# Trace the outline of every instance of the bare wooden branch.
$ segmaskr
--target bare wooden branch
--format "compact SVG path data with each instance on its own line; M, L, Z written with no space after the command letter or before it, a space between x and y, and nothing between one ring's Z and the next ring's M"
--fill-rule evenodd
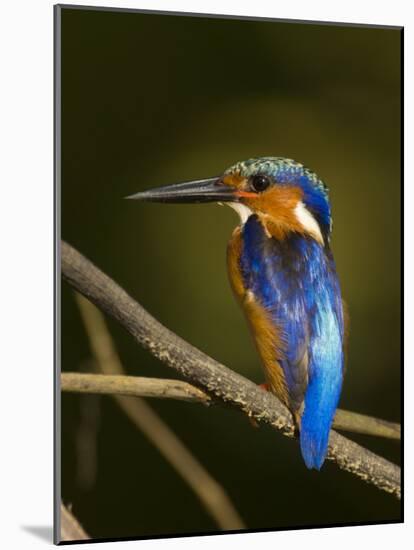
M141 345L166 364L178 372L186 379L215 399L234 406L256 420L264 422L292 438L294 429L289 412L271 392L265 392L244 377L229 369L194 347L166 328L154 318L116 283L67 243L61 242L61 261L62 275L73 287L121 324ZM400 498L400 468L390 462L331 430L328 459L333 460L340 468L352 473L371 484Z
M80 524L71 511L62 504L61 503L60 516L60 521L61 541L71 541L86 540L90 539L89 535L86 533Z
M121 375L106 375L65 372L61 376L61 387L62 391L96 394L118 395L167 399L172 399L209 405L219 403L215 401L206 393L186 382L172 379L163 379ZM341 430L400 440L400 425L365 415L343 410L338 410L334 422L334 427Z
M61 387L62 391L76 392L94 394L119 395L128 396L162 398L209 404L213 402L211 398L204 392L189 383L177 380L152 378L121 375L89 374L70 372L63 372L61 375Z
M398 440L401 440L401 428L400 424L387 421L377 418L341 409L338 409L335 416L333 425L336 429L349 432L358 433L375 436Z
M240 530L245 528L244 522L223 488L214 478L167 424L160 417L144 399L127 397L114 393L113 397L131 420L145 435L190 487L208 512L220 528L226 530ZM118 354L102 313L81 295L75 294L89 340L92 352L97 364L106 377L114 378L110 374L115 372L115 379L132 378L123 376L124 370Z

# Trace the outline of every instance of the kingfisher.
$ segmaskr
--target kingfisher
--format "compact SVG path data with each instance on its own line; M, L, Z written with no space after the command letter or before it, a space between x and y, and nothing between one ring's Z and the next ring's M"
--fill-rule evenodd
M344 309L338 277L330 245L332 219L328 188L314 172L294 160L280 157L261 157L239 162L227 169L219 176L154 188L126 197L143 201L170 203L202 203L215 202L228 205L238 213L240 222L233 232L227 248L227 268L232 289L246 316L267 379L266 388L277 396L291 412L299 438L301 451L306 467L320 471L326 457L330 430L340 397L344 371Z

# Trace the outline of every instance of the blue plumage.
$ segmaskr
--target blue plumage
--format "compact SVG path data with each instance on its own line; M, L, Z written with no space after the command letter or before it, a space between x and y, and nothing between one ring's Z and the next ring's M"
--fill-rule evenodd
M343 355L342 345L343 331L342 302L334 264L330 251L309 237L293 234L283 242L268 238L257 216L251 216L244 225L242 233L241 271L245 288L250 291L269 314L283 335L286 343L285 359L280 362L283 370L290 399L290 405L293 410L299 410L304 397L304 409L301 422L300 436L301 448L306 465L310 468L320 469L326 453L329 431L338 402L342 385ZM308 383L303 383L303 375L308 376Z

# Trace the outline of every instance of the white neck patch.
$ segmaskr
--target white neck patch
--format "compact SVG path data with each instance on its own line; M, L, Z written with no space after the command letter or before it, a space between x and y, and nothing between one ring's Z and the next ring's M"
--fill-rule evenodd
M323 245L324 241L318 224L313 216L306 207L302 201L299 201L294 210L296 218L305 230L309 233L319 242Z
M224 204L226 204L236 211L240 218L242 226L243 225L244 225L249 217L253 213L251 209L246 206L245 204L234 202L228 202Z

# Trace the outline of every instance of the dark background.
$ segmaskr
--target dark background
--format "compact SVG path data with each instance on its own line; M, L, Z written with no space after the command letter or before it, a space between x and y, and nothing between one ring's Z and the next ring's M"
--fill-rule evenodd
M213 206L164 206L123 201L124 196L152 186L217 175L236 161L255 156L273 155L294 158L317 172L330 186L334 217L333 249L351 320L348 368L340 407L396 421L400 421L400 54L401 31L397 29L220 19L87 10L62 9L62 236L110 275L169 328L220 361L260 384L264 378L244 319L230 292L225 265L225 246L237 219L230 209ZM326 463L320 473L305 469L297 443L263 427L255 430L239 412L217 407L210 409L183 402L150 402L226 490L250 529L399 519L401 506L393 497ZM117 537L218 530L192 492L110 398L62 395L62 495L92 537ZM87 370L90 351L71 289L62 283L62 370ZM118 325L108 322L125 368L131 374L173 378L175 373L140 349ZM398 443L360 436L350 437L397 463L401 452ZM85 460L79 440L87 425L90 430L90 455Z

